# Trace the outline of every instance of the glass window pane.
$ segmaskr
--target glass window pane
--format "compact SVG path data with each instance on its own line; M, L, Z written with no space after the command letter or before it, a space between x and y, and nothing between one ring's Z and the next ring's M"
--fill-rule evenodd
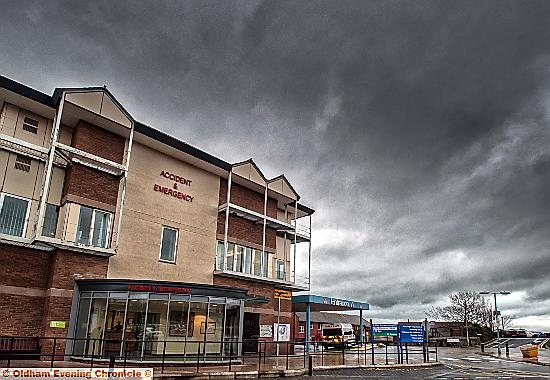
M261 274L261 268L262 252L259 250L253 250L254 254L254 259L253 266L254 266L253 270L253 274L257 276L260 276Z
M236 246L236 251L235 256L236 254L235 261L235 268L234 270L238 272L242 272L243 270L243 265L242 267L244 252L245 248L241 246Z
M123 355L126 354L128 358L140 358L144 336L145 321L147 304L148 300L138 296L134 298L132 294L130 294L126 317L126 323L124 337L126 347L123 348ZM126 353L124 353L124 349L126 349Z
M161 246L161 254L160 259L163 260L173 262L175 261L176 248L177 236L177 230L169 228L163 227L162 239Z
M263 252L262 269L262 274L260 274L264 277L267 277L268 273L269 255L269 253L267 252Z
M121 345L123 335L123 331L125 319L126 299L109 299L106 325L104 351L106 356L112 355L116 356L120 355Z
M194 331L193 326L193 317L189 323L188 320L189 306L188 297L185 299L177 300L175 296L173 296L170 301L169 308L168 333L166 347L166 354L178 354L180 355L185 353L185 342L188 337L193 335Z
M163 349L163 341L167 339L167 321L168 299L160 300L156 300L150 299L147 314L147 323L145 328L145 332L144 355L162 355Z
M221 345L223 328L224 326L223 321L225 308L225 304L219 303L210 303L209 309L208 320L207 325L201 324L201 329L205 332L206 338L207 344L206 342L205 353L208 354L221 354L222 344Z
M76 323L75 341L73 347L73 356L82 356L88 351L87 347L92 344L91 343L88 338L87 333L88 324L89 316L89 309L91 300L90 298L80 299L78 315Z
M244 273L251 274L252 262L252 250L251 248L247 248L245 249L244 262Z
M89 245L90 233L92 214L92 209L88 207L84 206L80 206L80 211L78 224L76 238L76 243L84 245Z
M4 195L2 207L0 214L0 233L15 236L23 237L24 233L25 220L26 218L29 201L5 195Z
M96 247L107 248L108 244L108 232L111 213L95 210L94 222L92 238L92 245Z
M56 230L57 226L59 207L55 205L51 204L47 204L46 207L44 219L44 223L42 232L42 236L55 237Z
M217 242L216 257L216 270L222 270L224 251L224 243L220 241Z
M276 271L277 279L284 280L285 278L285 268L284 261L282 260L277 260L277 264Z
M89 331L88 335L90 339L88 347L87 355L91 355L93 351L95 356L99 355L103 356L103 349L102 345L103 331L105 323L105 313L107 305L107 298L94 298L92 304L90 316L89 327Z
M234 262L233 263L234 259L235 244L233 243L228 243L228 251L226 261L226 269L231 271L233 270Z
M199 342L201 342L200 349L201 352L204 352L204 344L201 343L205 340L206 332L205 327L207 312L208 304L200 302L191 302L191 307L189 319L189 328L186 347L186 352L189 354L196 354L198 349Z
M238 352L239 325L240 315L240 304L226 304L226 316L224 334L224 355L230 355L235 356ZM231 344L226 341L236 342Z

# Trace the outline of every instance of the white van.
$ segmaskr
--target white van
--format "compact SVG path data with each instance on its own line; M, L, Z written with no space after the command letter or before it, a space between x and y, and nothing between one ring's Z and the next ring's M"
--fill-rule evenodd
M323 347L334 347L341 346L348 347L355 344L355 334L352 325L348 323L338 323L334 324L324 324L322 330L322 343Z

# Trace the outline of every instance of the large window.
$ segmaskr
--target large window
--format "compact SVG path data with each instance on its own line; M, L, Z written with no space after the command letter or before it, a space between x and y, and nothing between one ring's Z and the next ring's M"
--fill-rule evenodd
M276 260L276 278L280 280L284 280L285 278L285 264L283 260L278 260L280 259Z
M24 198L6 194L0 194L0 234L12 235L13 236L23 237L24 235L28 218L30 200Z
M178 231L179 230L163 226L162 230L161 245L160 257L160 261L164 261L172 263L175 263L176 259L177 243L178 235Z
M80 292L79 310L75 320L76 328L72 354L78 357L94 354L96 358L107 358L112 355L126 357L130 360L143 359L155 361L161 361L166 354L166 360L185 360L186 356L205 355L205 360L219 361L230 354L234 357L238 355L239 345L235 343L241 337L239 329L243 304L241 300L222 297L209 297L194 295L111 291L107 292L96 291L92 292Z
M80 211L76 237L76 243L84 245L102 248L108 248L109 244L111 217L111 213L84 206L80 206Z
M268 267L269 253L232 243L228 243L228 248L227 252L225 269L228 271L238 272L248 274L264 277L268 277ZM216 252L216 270L222 270L222 262L225 249L223 241L218 241Z

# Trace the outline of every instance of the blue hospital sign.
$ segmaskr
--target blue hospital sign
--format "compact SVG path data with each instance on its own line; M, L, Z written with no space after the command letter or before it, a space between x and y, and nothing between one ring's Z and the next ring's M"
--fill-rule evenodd
M422 343L424 340L424 325L402 324L399 327L399 339L401 343Z

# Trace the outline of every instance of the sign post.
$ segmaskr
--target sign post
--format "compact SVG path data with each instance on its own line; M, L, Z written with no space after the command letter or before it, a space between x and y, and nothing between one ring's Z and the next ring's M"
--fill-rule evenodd
M279 356L279 333L280 319L281 303L281 299L287 300L291 300L292 296L291 291L284 290L278 289L274 289L274 298L278 300L278 304L277 325L276 339L277 341L276 352L276 356Z

